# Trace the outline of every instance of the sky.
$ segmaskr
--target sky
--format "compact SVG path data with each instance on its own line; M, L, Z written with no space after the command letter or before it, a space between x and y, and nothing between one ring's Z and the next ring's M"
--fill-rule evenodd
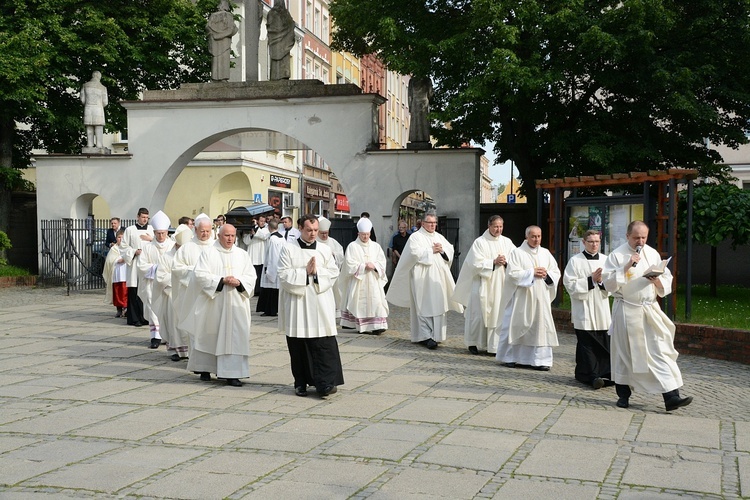
M510 181L511 175L511 162L509 161L496 165L494 164L496 157L494 151L494 142L488 142L478 146L485 150L485 156L490 160L489 175L492 179L492 183L495 184L501 183L506 184ZM515 171L515 175L517 176L519 172Z

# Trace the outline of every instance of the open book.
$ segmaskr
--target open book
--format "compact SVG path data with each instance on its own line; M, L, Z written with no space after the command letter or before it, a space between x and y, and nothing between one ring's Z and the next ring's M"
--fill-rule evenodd
M668 257L670 258L663 260L658 264L650 266L644 273L642 277L650 278L662 275L664 272L672 257Z

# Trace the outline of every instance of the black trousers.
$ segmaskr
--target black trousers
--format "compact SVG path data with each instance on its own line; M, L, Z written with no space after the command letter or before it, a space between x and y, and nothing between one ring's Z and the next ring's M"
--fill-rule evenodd
M291 362L291 369L294 380L294 387L300 387L315 386L317 390L321 391L327 386L336 386L344 384L343 374L337 340L335 336L315 338L294 338L286 336Z
M575 329L575 333L577 337L575 379L589 385L596 378L611 379L610 342L610 338L606 330L592 331Z
M134 325L137 323L148 324L148 320L144 318L143 309L143 304L137 293L137 287L127 287L128 300L128 304L126 316L128 325Z
M260 265L253 265L254 268L256 272L256 278L254 290L254 296L259 296L261 288L260 285L261 278L263 269L263 265L262 264Z

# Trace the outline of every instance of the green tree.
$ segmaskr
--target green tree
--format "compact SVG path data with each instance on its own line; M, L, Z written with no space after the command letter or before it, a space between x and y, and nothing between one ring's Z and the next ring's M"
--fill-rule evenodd
M693 242L711 245L710 282L710 295L715 298L717 294L717 246L726 241L730 241L734 250L737 246L750 244L750 191L742 190L734 184L703 184L695 187L693 195L693 221L692 226ZM687 202L687 191L681 191L679 200L680 204L680 231L681 239L685 242L687 226L686 216Z
M8 204L8 191L21 186L21 177L16 169L28 167L31 148L43 148L49 152L68 153L79 151L85 140L79 89L95 70L102 71L102 84L107 85L110 105L106 108L107 131L126 131L126 112L117 101L137 98L144 89L176 88L181 82L206 81L210 73L210 58L208 54L205 27L208 13L216 8L216 0L113 0L101 2L74 0L4 0L0 5L0 228L6 226L2 205L2 196Z
M335 23L334 47L357 54L376 53L390 69L406 74L431 77L435 88L432 116L436 123L450 123L450 127L432 129L441 144L457 146L470 140L480 143L495 141L496 162L515 161L531 204L535 201L534 179L682 167L700 169L703 177L725 179L727 172L718 153L705 147L706 140L735 147L748 141L745 135L750 113L750 0L616 0L604 1L582 0L564 2L545 0L432 0L405 2L394 0L332 0L330 10Z

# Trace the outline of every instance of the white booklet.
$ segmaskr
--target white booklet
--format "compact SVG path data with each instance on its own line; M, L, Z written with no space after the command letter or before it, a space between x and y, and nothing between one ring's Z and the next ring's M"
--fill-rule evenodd
M643 277L650 278L659 276L663 274L672 257L671 256L657 264L651 266L644 272Z

